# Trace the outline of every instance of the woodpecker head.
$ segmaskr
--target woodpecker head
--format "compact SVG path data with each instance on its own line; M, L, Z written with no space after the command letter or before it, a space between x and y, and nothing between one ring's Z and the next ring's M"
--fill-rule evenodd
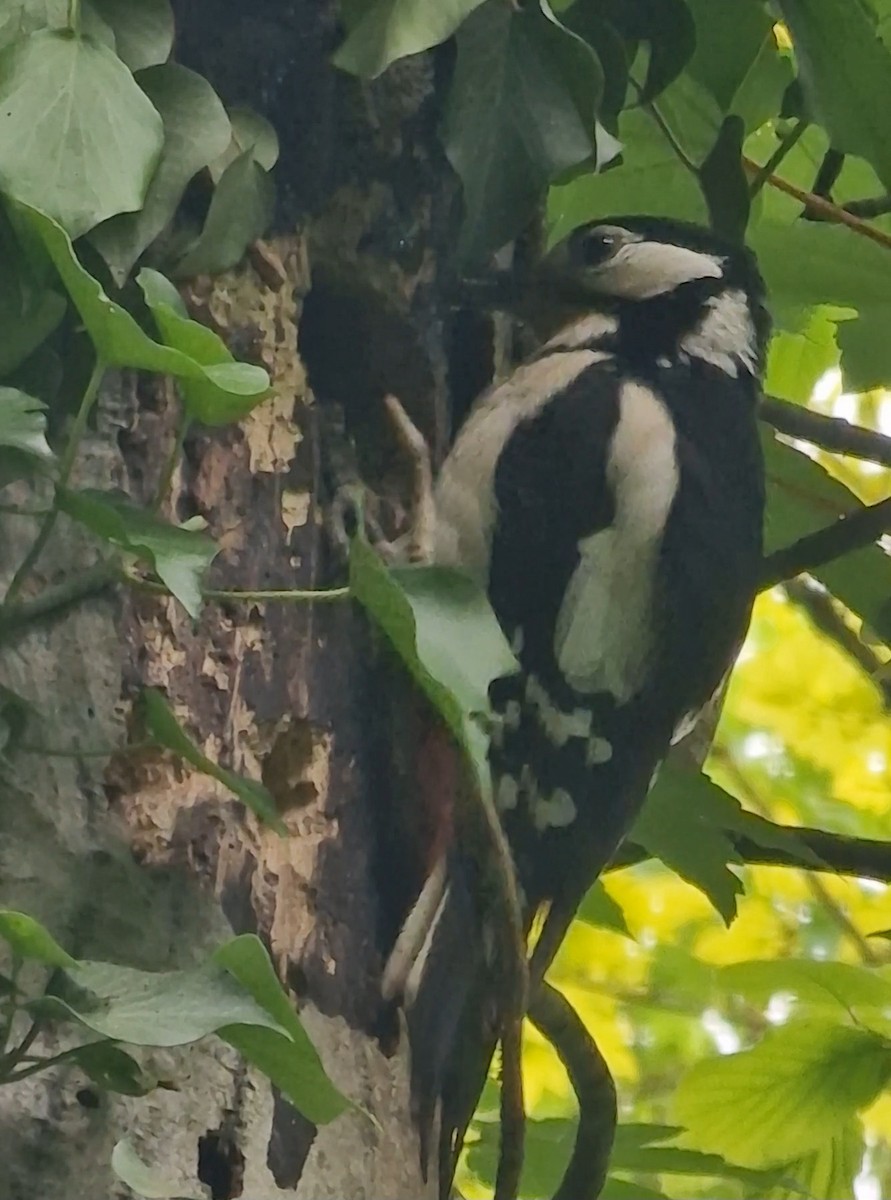
M696 355L735 374L739 368L758 375L762 364L769 328L764 289L753 254L745 248L722 239L705 228L681 221L645 216L606 218L578 227L546 256L541 265L542 276L565 302L582 310L612 312L618 321L620 338L636 358L674 358L678 354Z

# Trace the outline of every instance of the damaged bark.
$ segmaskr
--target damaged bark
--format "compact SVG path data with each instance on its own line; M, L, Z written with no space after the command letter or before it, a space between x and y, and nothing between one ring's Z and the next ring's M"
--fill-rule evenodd
M382 1022L379 995L381 957L412 884L394 825L393 675L376 661L367 625L350 604L210 602L194 624L174 600L130 591L101 595L28 629L1 650L0 678L43 714L28 738L39 745L91 748L138 738L134 702L144 686L161 687L182 724L210 758L268 786L289 833L285 838L263 826L220 785L157 748L98 758L17 756L0 795L0 902L35 915L75 954L157 970L194 964L233 932L259 932L334 1082L359 1107L318 1130L220 1042L143 1056L171 1087L138 1099L97 1093L78 1069L61 1067L0 1091L0 1197L21 1200L83 1197L125 1196L109 1167L111 1147L125 1134L188 1195L259 1198L416 1200L435 1195L435 1178L423 1182L409 1105L406 1049L392 1018ZM322 413L338 404L359 447L363 473L386 498L382 518L397 520L402 475L397 443L382 421L383 395L397 394L440 458L449 440L452 392L462 408L486 374L469 321L449 310L449 249L454 233L454 185L434 135L439 118L438 61L433 55L399 64L382 81L366 86L337 73L328 61L337 37L334 5L326 0L244 4L228 0L183 0L177 5L178 59L207 77L228 105L248 104L270 118L282 141L275 232L229 274L191 281L184 294L191 313L221 334L238 357L264 365L272 379L273 395L235 428L191 429L165 514L176 521L200 514L221 549L208 585L222 589L319 588L343 581L343 565L329 546ZM106 387L78 469L78 484L122 488L139 504L150 501L174 436L176 401L170 383L125 373ZM82 568L93 553L85 536L64 519L35 571L34 590ZM8 579L34 534L23 519L0 551L2 571Z

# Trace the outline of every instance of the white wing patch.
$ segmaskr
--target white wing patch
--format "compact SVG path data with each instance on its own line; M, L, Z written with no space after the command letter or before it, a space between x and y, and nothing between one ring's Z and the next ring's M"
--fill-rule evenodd
M677 490L678 478L674 426L664 405L649 388L634 382L624 384L619 395L620 415L610 449L606 478L614 492L615 514L613 525L579 541L580 562L572 576L558 616L555 633L555 655L566 680L581 693L610 692L620 704L628 701L644 684L651 645L653 586L661 538Z

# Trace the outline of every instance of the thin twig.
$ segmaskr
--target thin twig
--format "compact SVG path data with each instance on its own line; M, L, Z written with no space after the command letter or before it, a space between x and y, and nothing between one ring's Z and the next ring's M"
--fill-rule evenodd
M608 1067L594 1040L566 997L548 983L543 983L534 995L529 1012L531 1021L555 1049L567 1072L579 1106L579 1121L571 1157L553 1200L597 1200L605 1181L617 1123L617 1099L615 1085Z
M873 650L861 640L857 634L846 622L828 593L806 577L802 576L785 584L784 589L789 598L804 611L816 629L829 639L862 668L869 678L881 691L886 708L891 708L891 680L883 678L885 664Z
M202 589L201 594L203 599L211 601L260 602L292 602L296 603L313 602L330 602L348 599L352 590L347 586L327 589ZM172 594L165 585L149 580L141 579L124 568L118 572L120 581L139 590L158 595L170 596Z
M891 236L876 227L865 222L842 207L811 192L805 191L774 174L770 174L767 181L772 187L798 200L807 211L816 213L829 221L844 225L887 249L891 249ZM750 159L743 157L742 162L745 169L753 176L757 176L763 168Z
M841 516L830 525L817 531L770 555L764 561L758 587L765 589L815 569L855 549L861 548L879 539L891 526L891 498Z
M0 608L0 645L12 634L20 631L40 620L57 613L87 597L99 593L115 582L120 568L114 560L106 560L90 568L72 575L59 584L42 589L37 595L27 601Z
M858 459L891 466L891 437L852 423L842 418L829 416L772 396L764 396L759 409L759 416L777 431L835 453L847 455Z
M750 199L754 199L787 155L800 139L810 124L805 119L799 119L796 123L782 138L774 151L767 161L754 177L749 188Z

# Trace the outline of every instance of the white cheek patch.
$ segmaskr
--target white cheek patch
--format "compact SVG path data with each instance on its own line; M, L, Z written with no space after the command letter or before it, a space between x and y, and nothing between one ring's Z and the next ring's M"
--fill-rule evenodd
M620 393L620 415L610 449L606 478L613 491L615 507L614 524L579 541L580 560L570 580L556 621L554 650L559 666L570 685L583 694L606 691L622 704L631 699L644 685L652 642L654 580L662 534L678 488L678 474L674 427L666 408L654 393L639 383L624 383Z
M626 299L641 300L672 291L684 283L703 278L722 278L723 261L719 256L697 251L684 247L659 242L635 241L624 245L612 259L592 272L592 278L597 288L605 293Z
M737 289L730 289L706 301L704 316L696 328L680 342L681 353L709 362L733 377L737 377L740 364L748 373L755 374L759 365L755 332L748 303L743 292Z

